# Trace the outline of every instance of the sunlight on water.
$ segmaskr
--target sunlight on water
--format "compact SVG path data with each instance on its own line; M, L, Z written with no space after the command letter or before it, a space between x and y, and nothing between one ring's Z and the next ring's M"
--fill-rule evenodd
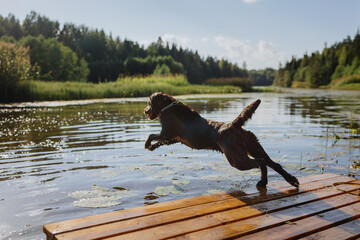
M260 171L256 169L242 172L231 167L224 156L216 152L192 150L181 144L160 147L151 153L143 148L148 134L160 132L160 124L156 121L150 121L142 114L147 99L136 99L131 101L85 102L67 104L60 102L33 104L9 105L0 107L0 238L25 239L40 239L46 237L42 233L42 225L47 223L128 208L223 191L239 190L256 184L260 177ZM245 128L254 132L270 156L297 177L328 172L358 177L360 166L360 94L355 92L297 90L296 93L255 93L210 97L180 98L200 112L202 116L219 121L231 122L246 105L259 97L262 101L253 118ZM269 171L269 181L278 181L282 178L273 171Z

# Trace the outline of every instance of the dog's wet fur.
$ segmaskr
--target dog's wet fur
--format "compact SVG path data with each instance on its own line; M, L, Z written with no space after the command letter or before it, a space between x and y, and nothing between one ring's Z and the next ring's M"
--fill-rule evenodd
M224 123L206 119L200 116L200 114L189 106L178 101L168 94L159 92L151 95L148 102L148 106L143 111L151 121L159 116L162 128L161 132L157 134L150 134L147 139L145 144L145 148L151 151L163 145L168 145L180 142L194 149L206 149L215 150L224 153L227 159L232 166L240 170L247 170L255 168L260 168L261 172L261 179L257 184L258 187L264 187L268 184L267 171L267 166L269 166L282 176L290 184L295 187L300 186L297 178L285 171L281 165L272 161L260 144L257 138L253 133L242 128L248 119L250 119L260 103L260 99L256 100L246 107L234 121L230 123ZM152 144L153 140L156 143Z

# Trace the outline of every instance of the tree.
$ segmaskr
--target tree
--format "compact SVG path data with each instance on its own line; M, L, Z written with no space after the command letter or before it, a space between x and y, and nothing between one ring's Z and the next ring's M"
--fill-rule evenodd
M26 17L23 23L23 27L25 34L26 35L37 36L42 35L46 38L52 38L57 37L60 31L59 30L59 24L56 20L55 22L44 16L41 16L34 11L31 11Z
M276 72L274 69L270 68L267 68L263 70L250 70L249 73L249 77L254 86L266 86L271 85L273 84Z
M245 71L247 68L246 60L245 62L244 60L242 67Z
M10 36L15 37L13 38L17 40L20 39L24 34L24 33L21 27L19 20L15 19L15 16L11 14L9 14L7 18L2 18L4 17L0 16L0 37L5 36Z
M67 54L67 58L74 67L76 65L82 69L80 76L86 75L85 64L88 63L89 74L87 80L92 82L107 81L114 81L122 74L152 74L157 65L161 65L166 64L170 69L170 73L180 73L186 75L190 83L202 83L209 78L220 77L247 77L248 75L245 65L243 68L225 60L219 60L210 57L204 58L199 55L197 51L182 48L164 41L160 37L154 42L147 47L141 46L136 42L126 39L122 40L118 37L114 39L111 34L109 35L102 30L89 28L83 25L77 26L71 23L65 23L61 30L59 23L37 13L32 11L26 17L22 24L12 15L6 18L0 17L0 38L15 42L25 36L27 39L29 36L38 37L42 36L45 39L50 39L58 41L63 46L58 46L53 42L51 48L43 39L41 44L45 45L44 53L31 50L31 60L34 64L34 58L40 67L41 64L41 77L44 79L71 79L64 72L76 72L65 65L63 74L55 75L56 69L60 63L60 53ZM76 55L78 64L74 64L75 59L69 51L63 49L64 46L70 48ZM49 58L49 62L41 60L45 56ZM53 49L53 53L49 55L50 49ZM55 65L49 67L50 63ZM32 49L37 49L33 45Z
M287 62L284 67L279 66L274 83L280 86L291 86L293 81L301 82L305 81L307 86L312 87L317 87L327 85L332 81L347 76L359 74L360 66L360 36L358 31L353 40L349 36L339 43L336 43L330 47L326 46L325 47L321 54L318 51L313 53L309 56L305 53L303 58L297 60L293 57L290 62Z
M84 28L75 26L74 24L68 23L63 25L63 27L59 34L58 40L71 49L79 56L83 55L82 54L80 46L81 41L83 40L83 32L80 30L84 30Z
M75 53L69 48L60 43L54 38L46 39L41 35L37 37L29 36L23 39L19 42L23 45L30 48L30 58L32 66L38 65L40 68L40 78L43 80L72 81L86 81L89 72L86 61L83 59L79 59Z
M159 65L161 64L157 64L154 70L153 74L156 75L163 75L170 74L170 68L165 64Z
M31 69L29 53L29 49L21 46L15 45L17 44L0 41L0 101L3 102L11 101L15 101L19 99L19 95L17 91L17 83L20 81L29 79L29 74Z

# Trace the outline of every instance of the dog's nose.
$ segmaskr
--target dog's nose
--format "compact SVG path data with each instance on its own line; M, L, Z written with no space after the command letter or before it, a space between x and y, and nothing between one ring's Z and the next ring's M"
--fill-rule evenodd
M147 114L149 113L150 109L151 108L147 107L144 109L144 113Z

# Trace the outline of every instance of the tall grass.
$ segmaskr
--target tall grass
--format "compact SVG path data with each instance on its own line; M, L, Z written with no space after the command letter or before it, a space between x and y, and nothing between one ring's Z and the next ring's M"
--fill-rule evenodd
M217 86L221 86L230 85L239 87L244 91L251 91L252 89L252 82L249 78L231 77L229 78L212 78L205 81L205 84Z
M329 85L330 88L341 89L360 90L360 75L353 75L349 76L343 77L333 80Z
M103 98L137 97L148 96L153 92L162 91L174 95L186 94L223 93L238 93L242 91L241 88L234 86L219 86L197 85L189 84L185 76L181 75L169 75L165 76L149 76L145 77L141 76L135 77L126 77L120 78L115 82L102 83L72 82L60 82L38 81L21 81L18 86L22 95L22 101L71 100Z

